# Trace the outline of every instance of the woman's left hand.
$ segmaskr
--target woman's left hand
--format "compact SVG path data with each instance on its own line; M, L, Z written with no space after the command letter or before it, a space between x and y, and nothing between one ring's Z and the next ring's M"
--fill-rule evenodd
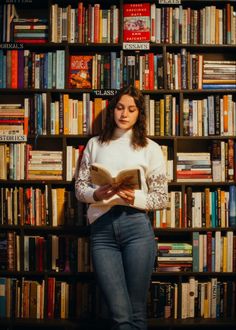
M121 197L125 202L131 205L135 204L134 203L135 194L134 190L123 185L121 185L117 190L117 195Z

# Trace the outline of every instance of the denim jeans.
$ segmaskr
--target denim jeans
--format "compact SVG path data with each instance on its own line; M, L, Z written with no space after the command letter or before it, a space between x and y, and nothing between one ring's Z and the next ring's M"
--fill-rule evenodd
M110 313L115 325L112 329L123 330L127 330L136 329L143 330L147 329L146 314L146 307L148 291L156 253L156 248L153 230L147 214L144 212L130 207L122 206L114 206L109 211L94 222L91 226L91 249L93 265L98 285L101 290L108 305Z

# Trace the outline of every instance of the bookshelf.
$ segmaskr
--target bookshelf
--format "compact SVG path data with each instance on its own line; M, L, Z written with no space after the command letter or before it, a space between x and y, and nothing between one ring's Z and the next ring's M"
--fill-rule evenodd
M167 209L150 214L157 238L158 254L150 288L148 304L149 329L199 328L203 326L220 329L236 327L236 241L235 206L236 162L236 56L236 9L234 1L169 1L148 1L152 23L150 42L123 44L124 4L132 4L129 0L99 1L82 2L70 0L66 4L60 0L29 0L5 1L0 7L0 175L0 329L50 328L61 329L104 329L110 327L105 321L97 322L103 313L100 295L96 287L89 255L89 228L86 224L86 206L77 202L74 195L73 175L76 164L89 138L99 132L103 122L106 103L124 83L134 83L143 90L146 103L149 137L161 144L166 158L169 182L169 205ZM187 260L176 259L172 264L164 261L161 247L165 244L172 246L187 246L190 254ZM199 172L188 174L192 160ZM44 156L48 165L42 166L37 160ZM143 1L136 0L136 4L142 5ZM14 23L8 23L14 15ZM189 302L188 308L183 302Z

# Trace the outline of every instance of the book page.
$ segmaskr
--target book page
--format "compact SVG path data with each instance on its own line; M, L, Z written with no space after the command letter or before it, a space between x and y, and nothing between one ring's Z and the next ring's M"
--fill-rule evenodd
M118 173L116 177L112 177L110 173L104 166L100 164L95 163L91 165L91 179L92 183L93 183L100 186L108 184L110 184L117 187L123 183L124 183L129 187L133 189L141 189L141 179L140 170L137 168L131 168L122 170Z

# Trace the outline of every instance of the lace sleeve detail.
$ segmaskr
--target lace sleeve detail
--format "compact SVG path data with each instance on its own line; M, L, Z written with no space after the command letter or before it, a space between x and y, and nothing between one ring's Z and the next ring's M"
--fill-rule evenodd
M146 205L146 209L148 210L161 209L167 207L168 193L167 179L166 175L156 170L153 170L149 175L147 179L147 183L149 191L147 196Z
M92 186L90 178L90 165L87 157L83 157L81 161L80 165L76 172L75 189L75 191L77 199L83 202L87 203L91 202L88 197L88 196L92 196L94 189Z

